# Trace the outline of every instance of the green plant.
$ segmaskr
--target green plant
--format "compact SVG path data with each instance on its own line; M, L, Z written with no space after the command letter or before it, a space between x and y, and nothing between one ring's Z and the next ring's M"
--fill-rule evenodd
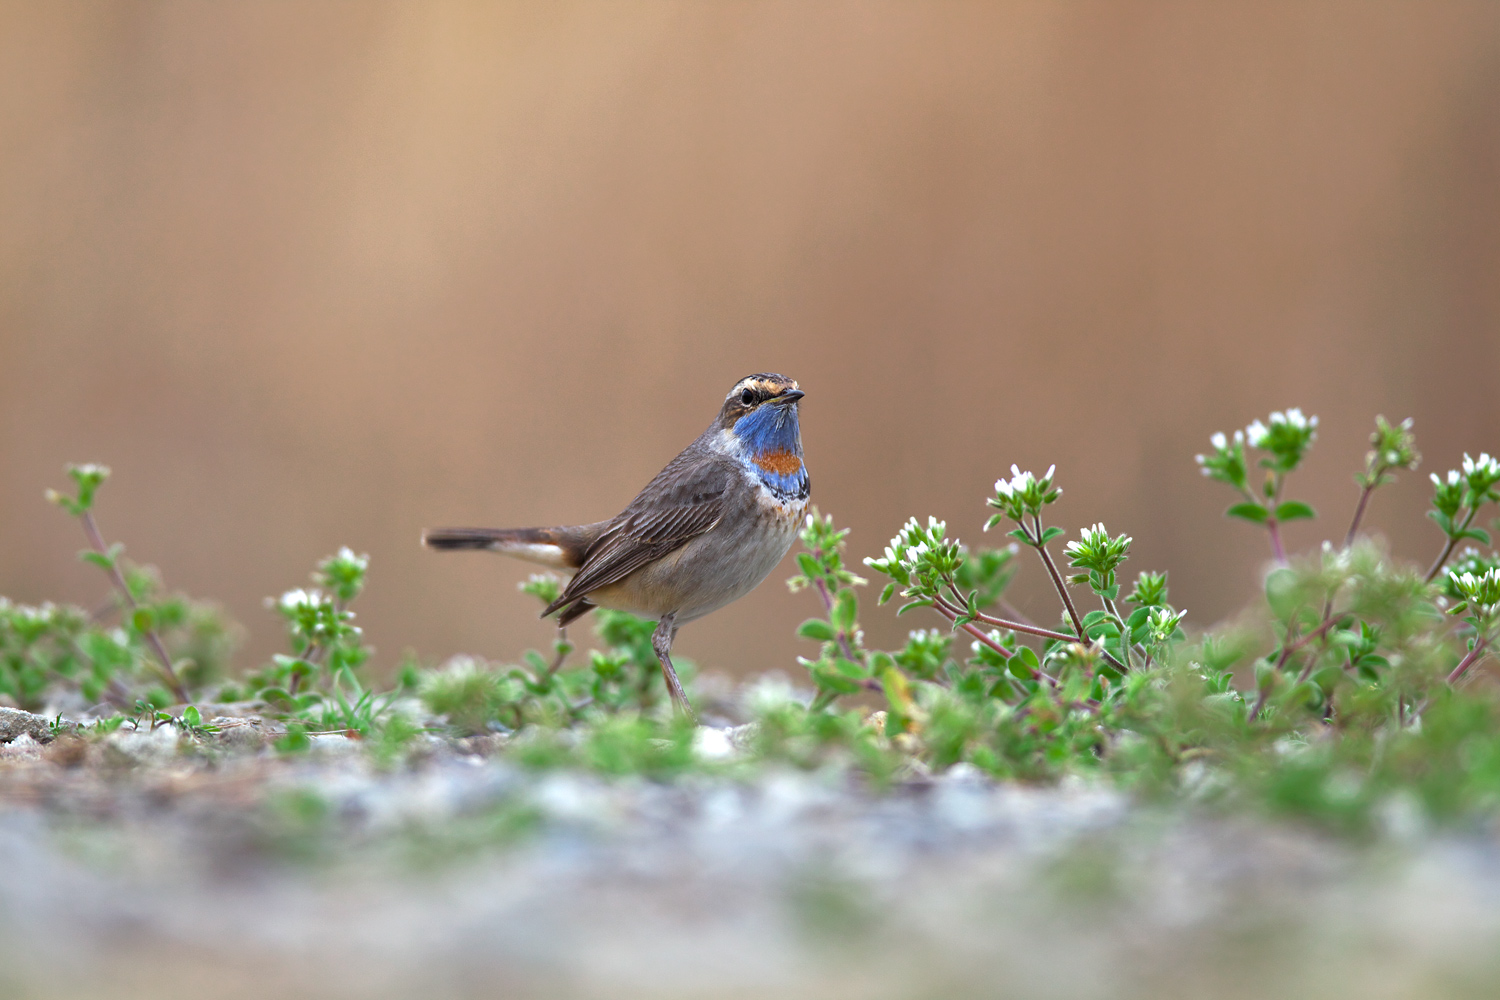
M1316 438L1317 417L1306 418L1300 409L1293 408L1283 412L1273 412L1265 423L1255 419L1244 431L1236 430L1231 438L1220 432L1212 435L1213 454L1195 456L1203 474L1233 487L1244 498L1226 511L1226 515L1265 525L1276 560L1285 564L1287 558L1280 532L1280 524L1293 520L1316 517L1315 511L1306 503L1283 499L1286 477L1298 467ZM1246 443L1264 453L1257 465L1266 470L1261 489L1262 498L1258 500L1250 485L1244 448Z
M106 701L119 709L128 709L141 697L159 708L191 701L191 693L224 673L236 641L236 630L214 605L165 592L156 570L127 561L121 543L105 543L94 514L96 496L109 475L109 468L95 464L68 466L76 490L71 496L48 490L48 499L79 520L89 544L79 557L101 568L111 584L112 599L93 613L75 606L47 603L37 606L19 605L0 596L0 691L25 709L41 709L59 690L76 690L88 702Z
M473 657L458 657L416 679L416 692L429 710L447 718L449 725L462 733L478 733L492 728L511 733L533 726L565 727L625 712L654 715L665 702L660 668L651 644L654 623L617 611L598 609L594 628L606 648L590 650L582 663L569 660L576 648L561 629L554 641L551 659L529 649L517 665L495 665ZM560 592L562 580L551 574L535 574L518 588L546 606ZM687 684L696 673L690 661L679 661L679 674Z
M1064 547L1073 575L1065 578L1047 548L1064 530L1044 523L1044 511L1060 495L1053 468L1041 477L1013 467L1011 478L997 482L989 525L1013 522L1012 538L1035 552L1059 599L1062 620L1056 629L990 613L1010 575L987 587L978 583L983 565L935 518L910 520L869 567L889 578L880 603L898 594L906 600L898 613L929 607L949 622L949 634L914 631L904 649L889 653L863 648L852 588L862 582L839 574L844 535L827 520L810 519L795 587L816 586L830 615L804 623L799 634L823 643L821 657L803 661L817 690L809 711L835 714L839 696L879 691L887 702L883 737L917 760L937 769L964 760L997 775L1044 779L1075 771L1104 773L1144 793L1186 793L1226 802L1252 802L1349 829L1367 828L1379 802L1410 790L1448 819L1495 806L1489 751L1498 704L1490 688L1453 689L1493 649L1500 626L1500 559L1470 548L1438 583L1359 534L1373 492L1419 462L1409 420L1393 425L1378 417L1345 542L1308 555L1288 555L1278 525L1315 514L1285 492L1316 436L1317 419L1293 409L1212 440L1214 452L1197 458L1205 474L1241 493L1227 515L1266 526L1277 566L1266 577L1259 634L1240 625L1190 638L1183 627L1186 613L1169 604L1166 573L1142 572L1122 599L1121 571L1133 541L1095 524ZM1433 517L1446 534L1440 569L1460 540L1490 541L1472 522L1500 482L1500 464L1483 454L1436 481ZM1454 777L1449 745L1457 739L1486 747ZM1264 483L1253 493L1246 464L1246 445L1263 452ZM1070 590L1083 587L1099 606L1087 610ZM954 637L970 639L968 659L955 655ZM990 565L1013 571L1013 563L990 556Z

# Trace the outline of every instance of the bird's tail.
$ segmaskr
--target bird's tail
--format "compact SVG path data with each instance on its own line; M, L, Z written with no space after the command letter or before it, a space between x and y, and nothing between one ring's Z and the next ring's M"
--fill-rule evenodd
M484 550L496 552L557 569L576 569L581 565L587 548L598 535L598 524L574 527L497 529L493 528L437 528L424 531L422 541L425 546L438 550Z

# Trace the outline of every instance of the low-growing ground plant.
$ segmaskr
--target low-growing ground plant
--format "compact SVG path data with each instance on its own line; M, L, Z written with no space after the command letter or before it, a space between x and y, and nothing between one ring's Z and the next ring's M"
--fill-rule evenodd
M871 649L860 626L860 578L844 561L848 532L815 510L806 518L792 591L815 594L819 613L797 629L818 651L800 660L811 692L767 679L749 686L739 707L715 705L743 722L730 755L700 750L701 734L671 712L650 640L653 624L619 612L595 612L596 647L583 651L561 630L548 654L528 650L515 665L469 656L430 666L408 656L388 687L365 676L372 654L350 608L365 587L370 559L346 548L318 563L311 584L267 601L288 631L288 652L235 677L227 667L236 629L211 605L166 593L156 572L126 560L122 546L105 543L93 511L108 469L95 465L70 467L75 492L51 498L81 523L89 546L81 555L104 571L114 596L96 611L62 605L22 606L0 598L0 696L25 709L79 705L92 720L81 736L103 736L123 725L173 725L192 741L214 736L213 710L256 713L276 729L278 751L297 752L325 732L361 739L384 764L398 763L417 735L478 738L529 767L573 767L666 779L690 771L734 772L773 766L833 769L880 786L966 763L998 778L1046 782L1072 775L1115 783L1141 796L1298 816L1344 832L1367 832L1398 811L1438 822L1479 822L1500 813L1500 697L1476 676L1500 639L1500 563L1482 521L1500 500L1500 463L1486 453L1438 476L1429 516L1441 532L1431 564L1403 561L1360 529L1377 490L1419 464L1411 424L1378 418L1343 541L1304 554L1287 551L1280 525L1317 514L1288 493L1317 436L1318 420L1291 409L1212 440L1197 461L1204 475L1234 492L1227 515L1265 530L1272 559L1253 607L1231 624L1195 630L1159 570L1126 571L1134 539L1096 522L1073 536L1047 518L1060 492L1055 467L1040 476L1013 466L986 501L1008 545L968 548L936 517L909 520L866 568L884 581L876 603L930 618L899 650ZM1005 601L1007 585L1028 562L1042 571L1058 600L1056 621L1033 623ZM542 573L519 588L546 606L563 581Z
M915 630L903 651L866 651L858 628L857 577L842 567L843 533L815 513L803 533L802 574L791 585L817 589L829 617L805 622L799 633L822 644L820 657L803 661L816 688L813 709L858 692L877 692L885 699L884 730L909 757L934 769L965 761L998 776L1047 780L1071 773L1094 773L1142 790L1230 801L1245 799L1348 827L1367 825L1394 796L1413 796L1437 819L1473 818L1500 805L1500 705L1490 687L1464 684L1500 634L1500 559L1470 546L1448 565L1461 541L1491 542L1475 521L1497 498L1500 464L1486 453L1434 480L1433 518L1445 536L1428 570L1394 558L1359 529L1373 492L1419 462L1410 426L1378 419L1344 543L1301 556L1287 554L1278 526L1316 514L1284 493L1316 437L1317 419L1291 409L1230 435L1213 434L1213 452L1197 457L1204 474L1233 488L1240 498L1226 513L1265 527L1275 565L1265 577L1261 634L1238 626L1187 635L1184 612L1169 603L1166 573L1142 571L1124 596L1120 576L1133 540L1096 524L1063 545L1069 576L1049 547L1066 532L1045 522L1045 511L1059 496L1054 467L1041 477L1018 469L996 483L989 528L1008 524L1018 546L1034 551L1059 600L1059 621L1050 627L992 613L1018 549L970 551L936 518L910 520L869 568L888 579L879 603L901 596L900 614L928 608L948 623L945 632ZM1252 484L1246 447L1256 452L1264 483Z
M96 494L110 470L98 464L69 467L75 488L72 496L49 490L47 498L79 520L89 545L79 556L102 569L112 587L109 599L94 610L49 603L31 607L0 598L0 693L22 708L36 710L47 706L49 695L61 688L76 691L87 704L105 703L121 711L145 711L187 701L190 689L203 687L224 676L239 632L213 604L166 592L155 569L126 560L122 543L106 544L92 511Z

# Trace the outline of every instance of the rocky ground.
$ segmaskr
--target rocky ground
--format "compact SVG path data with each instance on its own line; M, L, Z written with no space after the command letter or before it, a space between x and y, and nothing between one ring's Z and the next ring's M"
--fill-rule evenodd
M86 739L60 734L38 717L0 709L0 996L595 997L1325 997L1497 996L1500 984L1500 839L1483 833L1435 836L1395 812L1381 844L1351 845L1288 826L1142 808L1108 788L999 785L964 767L878 793L841 774L768 770L753 777L694 777L667 784L517 768L492 739L425 741L407 762L383 765L354 740L320 735L306 754L277 755L254 720L224 719L218 732L196 737L170 725ZM733 754L732 739L704 731L704 754Z

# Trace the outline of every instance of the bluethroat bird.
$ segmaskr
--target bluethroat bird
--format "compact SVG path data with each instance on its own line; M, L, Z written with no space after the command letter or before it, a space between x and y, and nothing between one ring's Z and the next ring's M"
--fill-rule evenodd
M423 533L424 544L435 549L476 549L493 551L574 573L558 597L543 612L543 617L556 613L561 628L598 606L622 610L659 623L653 634L653 646L674 704L691 718L692 713L670 657L678 627L731 603L757 586L787 553L799 530L811 490L803 460L797 407L804 394L793 379L763 372L742 378L732 387L711 426L675 458L615 518L574 526L519 528L438 528Z

